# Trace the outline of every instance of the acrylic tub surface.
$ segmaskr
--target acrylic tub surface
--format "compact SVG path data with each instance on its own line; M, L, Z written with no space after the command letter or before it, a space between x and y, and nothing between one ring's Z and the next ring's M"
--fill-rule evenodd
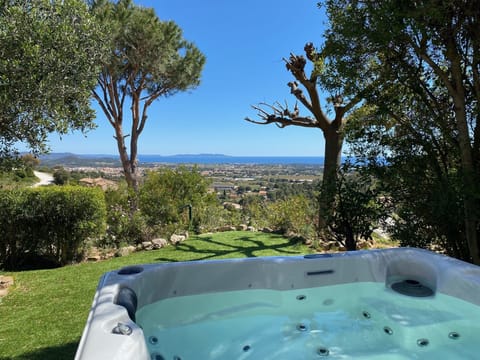
M76 356L77 360L102 359L180 360L255 359L357 359L411 359L466 358L480 350L473 335L479 333L480 315L480 268L463 262L422 250L406 248L315 256L255 258L144 265L126 268L105 274L100 281L86 326Z

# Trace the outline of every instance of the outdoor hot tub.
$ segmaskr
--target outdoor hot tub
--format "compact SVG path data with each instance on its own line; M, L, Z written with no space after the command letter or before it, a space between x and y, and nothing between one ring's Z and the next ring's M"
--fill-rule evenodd
M480 351L480 267L430 252L411 248L351 252L331 255L307 255L303 257L273 257L167 263L132 266L108 273L101 278L75 360L112 359L153 360L328 359L477 359Z

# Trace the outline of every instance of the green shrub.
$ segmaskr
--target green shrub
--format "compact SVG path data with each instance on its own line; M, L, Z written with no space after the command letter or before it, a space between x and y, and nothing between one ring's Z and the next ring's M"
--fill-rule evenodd
M196 224L194 227L194 231L197 233L211 232L214 231L218 228L227 225L231 225L231 212L220 205L216 204L209 206L205 207L204 210L200 214L197 210L197 215L200 220Z
M297 195L272 203L268 207L268 217L269 223L272 228L285 234L292 233L308 238L312 236L314 229L315 208L307 197L303 195Z
M175 231L182 230L199 228L202 223L202 216L208 208L217 203L215 195L208 193L209 181L199 173L196 168L188 169L185 167L180 167L176 169L164 169L149 172L139 192L139 206L140 210L145 216L148 225L160 229L164 235L169 235ZM192 217L190 220L190 207Z
M260 196L255 195L251 195L243 198L241 202L242 208L242 217L243 223L257 228L261 228L269 226L268 219L268 211L267 204L264 198Z
M63 168L59 168L55 170L53 174L54 182L57 185L65 185L69 183L70 179L70 172L66 170Z
M136 195L124 185L116 189L106 190L105 195L107 210L107 229L106 234L97 244L102 247L111 247L118 248L124 245L134 245L150 239L155 233L154 228L148 226L144 214L133 206L136 202L134 200Z
M88 238L98 236L104 232L106 211L103 192L98 189L75 187L45 187L41 188L14 190L3 190L0 194L0 227L2 234L0 238L0 263L7 269L23 267L26 261L34 256L45 256L53 259L61 265L80 259L85 242Z

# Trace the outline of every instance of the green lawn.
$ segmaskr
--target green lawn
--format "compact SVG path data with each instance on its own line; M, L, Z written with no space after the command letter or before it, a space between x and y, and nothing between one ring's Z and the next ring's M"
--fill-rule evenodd
M279 235L245 232L229 232L208 235L194 236L176 247L170 246L156 251L140 252L128 256L95 263L84 263L51 270L29 271L2 274L14 276L15 284L8 296L0 300L0 360L12 359L47 360L73 359L93 298L99 278L105 272L132 264L244 257L297 255L311 252L305 245L293 243Z

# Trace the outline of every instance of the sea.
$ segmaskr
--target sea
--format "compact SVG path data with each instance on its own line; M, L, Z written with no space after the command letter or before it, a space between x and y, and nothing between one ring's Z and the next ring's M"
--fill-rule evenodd
M139 154L138 159L139 163L144 165L161 164L230 164L263 165L291 165L314 166L324 166L324 156L234 156L219 154L191 154L169 155L151 155ZM119 166L119 156L111 154L85 154L63 153L48 153L39 157L43 164L52 166L57 164L81 166L93 163L115 164Z
M139 155L138 159L140 163L155 163L178 164L241 164L264 165L316 165L321 166L324 162L324 157L320 156L316 157L312 156L234 156L210 154L187 155L174 155L170 156L152 155Z

